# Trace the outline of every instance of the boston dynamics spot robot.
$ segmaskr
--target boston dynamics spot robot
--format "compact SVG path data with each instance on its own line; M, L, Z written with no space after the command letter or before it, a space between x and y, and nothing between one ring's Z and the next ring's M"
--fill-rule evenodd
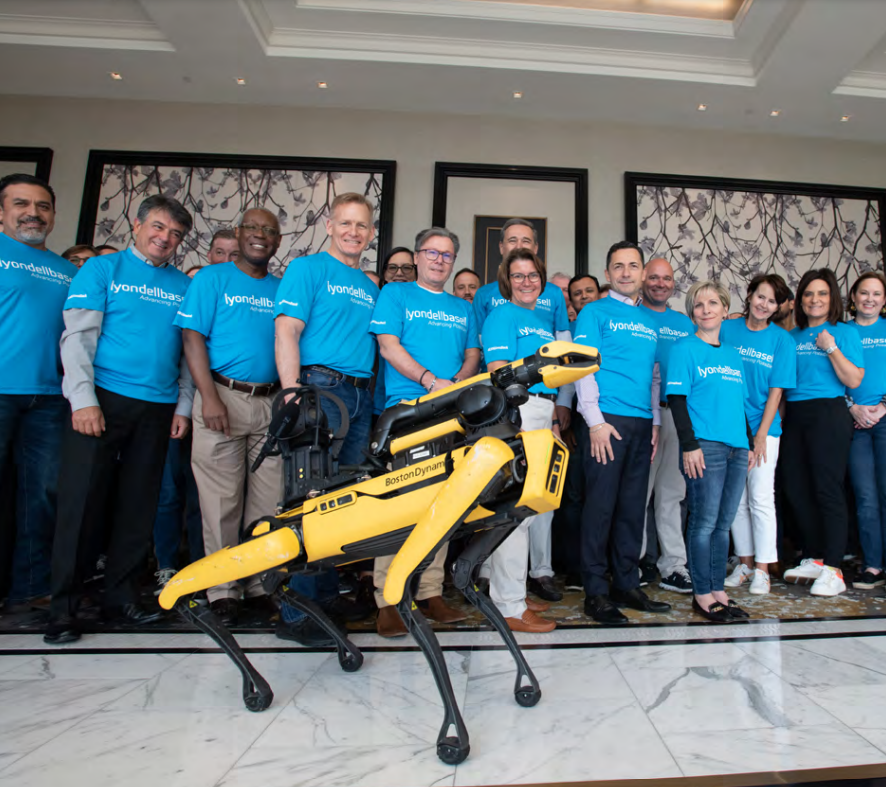
M274 693L212 611L192 600L198 591L254 575L261 576L266 591L309 616L336 641L341 669L352 673L360 668L364 657L315 602L298 595L286 584L291 575L317 573L364 559L395 554L383 591L386 601L395 606L428 662L446 710L437 743L438 758L449 764L461 763L469 754L469 737L455 699L439 642L413 600L414 582L436 553L455 536L472 536L452 568L454 584L500 634L517 665L515 700L524 707L534 706L542 696L539 685L501 614L486 595L478 591L474 581L482 563L524 518L559 507L569 457L565 446L550 430L520 431L519 406L528 400L528 388L540 382L555 389L599 370L600 356L594 348L556 341L541 347L534 355L385 411L378 420L364 465L339 467L337 455L348 427L347 410L336 396L312 386L284 390L275 401L267 440L253 470L267 454L283 453L286 495L276 515L261 518L246 528L239 546L218 551L181 570L165 587L158 601L164 609L175 609L226 651L243 676L243 698L247 708L257 712L270 706ZM324 397L336 403L342 415L342 426L332 434L319 403Z

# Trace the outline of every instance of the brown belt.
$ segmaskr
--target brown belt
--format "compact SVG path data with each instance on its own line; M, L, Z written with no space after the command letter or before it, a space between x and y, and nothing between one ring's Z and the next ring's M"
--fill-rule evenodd
M227 388L254 396L269 396L277 392L280 388L279 382L255 384L234 380L223 375L213 370L211 373L213 380Z

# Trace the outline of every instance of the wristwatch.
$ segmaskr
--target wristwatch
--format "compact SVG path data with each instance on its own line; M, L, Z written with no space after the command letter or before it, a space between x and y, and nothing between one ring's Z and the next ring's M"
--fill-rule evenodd
M834 345L824 350L825 354L828 355L832 354L836 349L838 349L836 345Z

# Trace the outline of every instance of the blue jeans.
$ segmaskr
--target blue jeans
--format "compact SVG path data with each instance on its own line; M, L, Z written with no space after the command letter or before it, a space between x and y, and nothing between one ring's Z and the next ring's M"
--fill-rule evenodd
M730 528L737 512L747 478L748 449L731 447L723 443L698 439L699 444L703 452L705 468L701 478L692 479L686 476L681 452L680 462L686 481L689 513L687 535L688 565L695 595L704 595L723 590L728 554Z
M323 372L307 370L302 372L302 380L307 384L314 385L340 398L349 412L350 424L339 455L339 464L357 464L364 460L363 449L368 446L373 405L372 397L368 389L358 389ZM290 588L298 594L322 603L327 602L338 596L338 575L336 570L332 569L321 574L309 576L293 575L289 581ZM327 418L330 429L336 430L342 422L337 405L330 401L321 398L321 407ZM281 619L289 624L299 622L305 615L283 603L281 607Z
M187 532L190 562L194 562L204 557L202 522L198 492L190 464L191 437L190 432L184 439L169 439L158 504L153 528L155 555L159 569L174 569L178 567L178 553L181 540L182 521L184 516Z
M856 429L853 434L849 457L849 467L850 477L856 500L859 534L866 567L883 570L886 566L886 418L869 429Z
M0 394L0 463L4 462L11 452L17 474L16 499L16 528L9 603L17 603L50 593L49 575L56 516L57 488L60 464L61 442L65 420L70 414L67 401L60 395L34 395Z

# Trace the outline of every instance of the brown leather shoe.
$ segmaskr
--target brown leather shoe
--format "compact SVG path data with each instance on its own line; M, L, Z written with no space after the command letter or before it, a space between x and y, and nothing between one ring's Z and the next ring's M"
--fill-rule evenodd
M527 596L525 600L526 605L529 610L535 613L540 613L548 611L551 605L543 601L536 601Z
M379 609L377 617L377 631L378 635L388 638L393 638L405 636L408 632L405 625L402 620L396 607L392 606L386 606Z
M536 633L548 633L552 631L556 628L556 622L541 618L536 613L529 609L527 609L520 618L512 617L505 619L510 629L517 632Z
M419 607L426 616L437 622L446 624L460 622L467 619L467 615L447 605L441 596L435 596L417 603Z

